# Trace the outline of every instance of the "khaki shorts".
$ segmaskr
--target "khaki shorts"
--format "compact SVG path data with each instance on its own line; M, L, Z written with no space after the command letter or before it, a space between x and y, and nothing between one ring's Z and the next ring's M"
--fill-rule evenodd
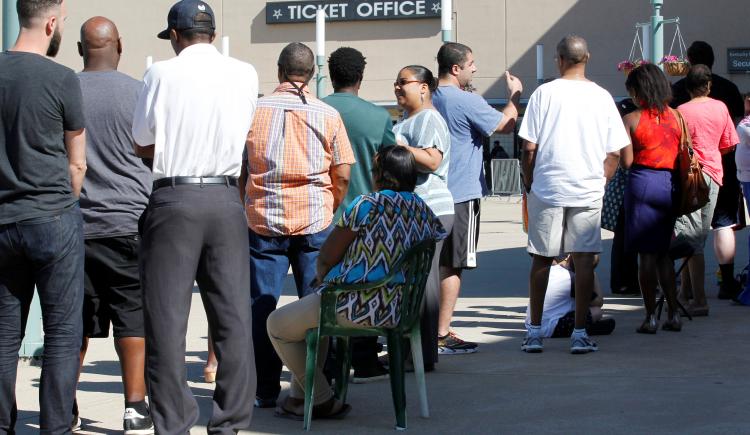
M597 253L601 252L601 217L602 199L598 200L585 207L561 207L549 205L536 198L533 193L529 193L527 199L529 222L527 251L532 254L548 257L554 257L566 253Z
M693 212L687 215L680 216L676 221L674 230L675 238L672 242L672 248L675 249L684 247L689 247L695 256L703 253L706 240L711 229L711 225L714 212L716 206L719 187L716 182L704 173L703 175L709 187L709 202L700 209Z

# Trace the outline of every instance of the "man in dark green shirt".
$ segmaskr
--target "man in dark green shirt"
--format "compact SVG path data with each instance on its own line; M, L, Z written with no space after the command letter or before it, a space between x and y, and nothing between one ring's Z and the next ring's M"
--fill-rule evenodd
M348 192L343 202L337 211L334 219L335 223L354 198L362 194L373 192L371 177L372 158L382 146L395 145L396 141L393 133L391 117L387 110L357 96L363 79L363 74L366 63L362 53L351 47L343 47L334 51L329 58L329 73L335 92L322 100L336 109L342 117L357 163L352 165Z
M363 54L354 48L343 47L333 51L328 60L330 78L335 92L321 100L335 108L341 115L357 162L351 169L348 193L334 216L334 223L338 221L341 215L358 195L373 192L371 173L373 157L382 146L396 145L391 118L388 111L363 99L358 96L366 63ZM353 353L352 364L354 371L353 383L364 383L387 378L388 372L377 359L377 340L373 337L355 338L352 342Z

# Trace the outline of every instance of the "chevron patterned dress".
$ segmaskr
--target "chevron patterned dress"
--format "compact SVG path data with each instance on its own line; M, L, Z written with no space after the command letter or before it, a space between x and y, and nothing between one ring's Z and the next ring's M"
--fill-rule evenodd
M419 196L411 192L398 192L385 190L357 197L345 211L337 225L357 233L357 237L348 248L340 263L333 267L324 280L330 283L352 284L378 281L390 273L392 267L410 247L428 239L441 240L446 237L446 233L436 216ZM366 326L388 327L396 325L401 317L398 309L401 299L401 285L404 281L403 271L400 276L385 286L364 292L343 294L338 297L337 312L344 315L353 322Z

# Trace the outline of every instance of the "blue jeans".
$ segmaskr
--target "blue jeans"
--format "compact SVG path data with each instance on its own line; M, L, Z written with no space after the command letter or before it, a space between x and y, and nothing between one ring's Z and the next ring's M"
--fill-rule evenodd
M70 433L73 405L79 361L79 352L82 341L82 324L84 248L81 211L76 205L56 215L38 218L0 226L0 433L13 432L15 387L19 347L23 338L30 304L36 286L40 299L43 320L44 344L40 392L40 421L41 433L58 434Z
M316 276L316 262L320 248L334 227L330 225L327 229L311 235L280 237L269 237L260 235L249 229L249 239L253 332L253 338L258 384L255 396L265 399L276 398L280 391L279 381L282 369L282 364L271 343L267 333L266 322L269 316L275 309L282 292L283 282L291 265L293 272L298 296L301 298L309 294L314 290L310 284Z

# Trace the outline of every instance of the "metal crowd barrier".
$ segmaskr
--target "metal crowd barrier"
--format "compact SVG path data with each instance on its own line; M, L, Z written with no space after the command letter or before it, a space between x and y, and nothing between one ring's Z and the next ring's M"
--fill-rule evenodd
M522 195L522 189L520 163L519 159L493 159L491 162L491 195Z

